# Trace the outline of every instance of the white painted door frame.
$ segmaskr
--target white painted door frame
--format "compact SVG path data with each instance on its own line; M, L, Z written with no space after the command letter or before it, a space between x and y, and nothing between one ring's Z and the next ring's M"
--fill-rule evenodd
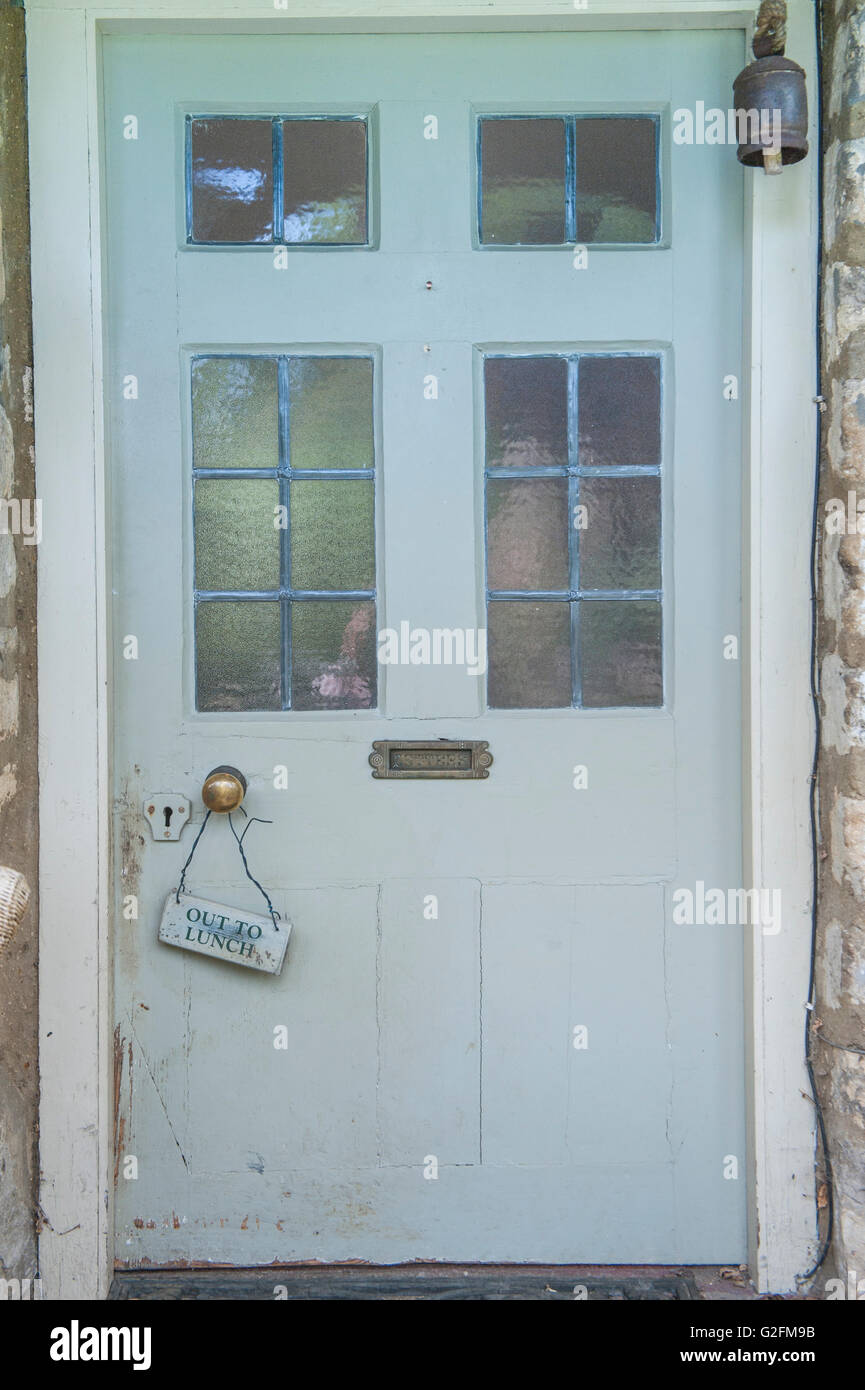
M37 488L43 503L44 535L39 554L41 1208L40 1271L47 1298L104 1298L111 1278L114 1166L110 887L110 654L123 635L109 631L102 349L102 174L100 115L100 40L105 31L267 32L493 29L734 27L748 31L758 0L586 0L493 0L493 4L456 0L228 0L131 0L83 6L79 0L27 0ZM743 631L745 760L744 883L783 889L783 925L778 936L747 927L746 1018L750 1259L760 1291L791 1291L816 1250L813 1180L814 1132L802 1051L810 942L811 855L808 808L813 730L809 696L810 608L808 565L816 423L814 403L818 187L815 153L805 164L777 179L747 174L745 379L741 402L746 462ZM788 50L808 71L812 110L811 148L816 150L816 70L812 0L789 0Z

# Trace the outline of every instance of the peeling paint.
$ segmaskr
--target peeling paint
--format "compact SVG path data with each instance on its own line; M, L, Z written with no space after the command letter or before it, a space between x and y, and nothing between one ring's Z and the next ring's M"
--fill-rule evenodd
M142 828L141 795L140 777L137 768L124 778L118 802L119 826L119 843L120 873L123 883L123 894L138 894L145 840Z
M827 926L825 930L824 950L821 964L822 976L822 996L831 1009L839 1008L842 976L843 926L839 921L833 920Z
M12 764L6 764L0 773L0 809L15 796L17 790L16 767Z
M122 1120L120 1115L124 1044L119 1025L114 1028L113 1041L113 1108L114 1121L113 1125L115 1162L114 1167L114 1185L117 1186L119 1175L119 1167L123 1144L123 1138L125 1130L125 1119Z
M9 497L12 493L14 484L15 456L13 429L5 409L0 404L0 496Z
M18 676L16 675L9 679L0 678L0 740L15 738L19 731L19 687Z

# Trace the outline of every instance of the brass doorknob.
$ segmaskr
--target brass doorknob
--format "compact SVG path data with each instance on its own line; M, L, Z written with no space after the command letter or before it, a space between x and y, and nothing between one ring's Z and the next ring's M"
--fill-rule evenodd
M237 769L230 766L221 766L212 770L205 779L202 788L202 799L207 809L219 813L229 813L239 808L247 789L246 777Z

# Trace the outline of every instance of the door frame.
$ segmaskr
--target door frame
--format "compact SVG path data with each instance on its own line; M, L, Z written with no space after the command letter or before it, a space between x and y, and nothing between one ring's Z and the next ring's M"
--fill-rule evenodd
M67 0L26 0L31 198L37 491L45 511L45 536L38 553L40 832L40 1271L46 1298L105 1298L113 1270L114 1067L111 961L110 650L123 635L110 633L103 374L103 196L100 109L100 45L105 32L236 33L737 28L743 31L743 64L757 0L589 0L584 10L577 0L438 0L257 0L121 0L113 5ZM746 173L745 256L745 336L740 401L745 465L743 611L743 881L765 887L784 885L782 930L774 937L746 927L746 1086L749 1149L740 1170L748 1185L749 1260L759 1291L791 1292L816 1253L813 1114L803 1056L803 1004L807 997L811 933L811 853L809 793L814 733L810 696L810 545L817 422L815 391L819 193L815 31L811 0L789 0L788 48L809 74L811 106L810 160L776 179Z

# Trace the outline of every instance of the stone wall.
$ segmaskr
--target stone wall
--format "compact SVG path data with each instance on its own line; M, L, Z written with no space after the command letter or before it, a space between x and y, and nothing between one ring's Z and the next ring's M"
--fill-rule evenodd
M824 0L824 252L822 337L824 414L821 501L820 637L819 650L823 723L818 784L821 834L817 990L812 1048L834 1172L836 1227L831 1262L845 1278L854 1271L865 1281L865 1057L850 1048L865 1049L865 5L862 0Z
M27 1278L36 1274L36 1158L38 1089L37 974L37 865L36 546L15 521L15 513L4 507L0 524L0 863L24 873L32 892L31 902L13 942L0 954L0 1276ZM29 280L29 230L24 23L23 9L4 0L0 4L0 498L25 502L24 519L35 520L31 322Z

